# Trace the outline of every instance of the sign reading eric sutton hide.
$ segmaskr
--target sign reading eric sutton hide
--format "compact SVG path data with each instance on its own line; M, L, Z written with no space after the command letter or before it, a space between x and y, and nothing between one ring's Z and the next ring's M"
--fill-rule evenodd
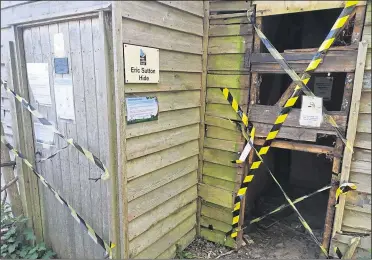
M159 83L159 51L158 49L139 46L124 44L124 54L125 76L125 83Z

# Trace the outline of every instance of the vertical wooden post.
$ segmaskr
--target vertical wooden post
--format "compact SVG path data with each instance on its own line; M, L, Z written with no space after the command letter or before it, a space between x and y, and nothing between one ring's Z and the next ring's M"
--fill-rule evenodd
M115 94L115 90L113 82L113 54L112 50L113 46L113 37L109 21L109 14L103 11L99 11L99 27L103 37L101 43L103 55L104 71L101 76L103 77L102 82L105 82L105 86L107 90L107 94L108 120L109 124L108 128L109 134L109 163L110 181L108 193L109 195L109 201L106 202L110 204L110 241L116 244L112 251L113 259L119 259L121 246L120 243L120 234L119 207L118 180L117 155L117 148L116 109L116 103L114 98Z
M365 63L368 43L364 41L359 44L359 48L357 60L354 80L353 93L352 97L351 102L353 102L350 109L350 113L348 125L347 133L346 137L351 146L353 147L356 135L356 130L358 118L359 108L360 103L361 91L363 84L363 79ZM352 152L348 149L345 149L343 156L342 168L341 171L340 182L347 182L349 179L350 169L352 156ZM345 203L345 196L341 195L339 204L336 210L335 215L332 234L335 235L335 233L341 231L342 222Z
M37 241L44 241L42 211L42 202L40 201L38 179L30 169L18 158L17 161L17 175L20 177L19 184L24 214L30 218L28 225L33 228ZM11 81L14 91L29 101L28 84L23 42L23 30L13 25L12 32L14 35L15 45L13 42L9 42L9 52L10 60L9 69L11 73ZM15 131L17 144L17 148L30 162L34 164L34 139L32 119L31 115L27 110L23 109L20 103L16 101L15 104L15 110L17 126Z
M206 97L207 79L207 75L208 71L207 70L208 50L209 30L209 1L204 1L203 4L204 11L203 24L203 44L202 67L202 78L200 96L201 103L200 108L200 118L199 141L199 153L198 176L198 183L202 183L203 162L203 158L205 130L205 115ZM196 230L197 232L197 236L200 236L200 228L201 206L201 198L198 197L197 204L197 226Z
M121 5L125 3L114 1L112 4L112 22L113 44L114 83L115 89L116 113L116 120L118 164L119 199L121 203L119 206L120 218L120 237L121 245L120 250L121 253L120 258L129 259L129 247L128 224L128 208L127 185L126 158L126 130L125 107L125 97L124 74L123 40L122 29L122 18Z
M23 214L22 203L18 190L17 186L17 182L7 188L4 192L6 192L10 202L11 206L12 212L15 216L19 216ZM5 182L3 186L8 183L12 181L15 177L15 175L12 166L7 166L1 168L2 175L4 179ZM1 163L3 163L10 162L10 158L9 151L2 142L1 144ZM2 123L1 126L1 135L4 135L4 131Z

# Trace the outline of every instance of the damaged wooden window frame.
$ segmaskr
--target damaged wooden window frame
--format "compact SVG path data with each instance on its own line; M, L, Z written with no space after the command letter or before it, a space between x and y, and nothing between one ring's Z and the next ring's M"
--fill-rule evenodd
M331 238L333 222L335 211L335 195L338 185L341 162L344 146L342 140L337 136L334 147L330 146L301 143L297 141L305 141L316 142L317 134L332 135L336 135L331 126L325 122L318 128L312 128L299 126L300 109L294 109L289 115L281 131L277 138L286 138L291 136L292 141L277 140L273 141L272 146L277 148L321 154L326 154L329 158L333 158L332 172L333 172L331 181L332 187L329 193L322 244L328 251ZM249 118L257 128L255 144L261 146L264 142L264 138L268 132L280 108L293 92L296 83L293 83L288 87L274 106L266 105L260 105L260 86L262 81L261 74L270 73L285 73L283 69L275 61L270 53L261 53L261 40L255 32L253 44L253 52L250 58L251 84L250 95ZM350 45L330 48L329 52L323 63L316 72L320 73L337 72L346 72L343 97L340 111L331 111L329 114L333 116L339 126L343 129L344 133L347 126L349 112L350 108L358 50L358 44L361 39L364 20L366 9L366 5L356 6L354 24ZM307 63L301 63L295 62L302 56L309 56L308 61L310 62L312 54L316 52L316 48L307 49L285 50L282 54L296 72L303 71ZM263 17L258 15L255 19L257 28L263 31ZM292 140L299 128L302 133L294 140Z

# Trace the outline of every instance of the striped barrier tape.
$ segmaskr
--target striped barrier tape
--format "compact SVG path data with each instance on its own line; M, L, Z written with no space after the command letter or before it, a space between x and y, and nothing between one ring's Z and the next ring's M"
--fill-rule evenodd
M297 74L290 66L284 58L275 48L259 28L254 24L253 25L257 34L268 50L273 57L280 65L296 84L297 84L301 87L303 92L308 96L315 97L315 94L309 89L307 85L302 82L300 77ZM327 109L323 106L322 111L323 109L323 116L330 124L334 129L347 148L353 151L351 144L347 141L339 127L333 117L329 115ZM249 20L249 14L248 17Z
M248 223L251 224L256 223L262 220L271 215L281 211L290 206L290 204L286 203L288 204L282 204L282 205L267 213L259 217L253 219ZM333 186L329 185L321 188L311 193L298 198L294 200L293 199L293 204L296 204L319 193L320 193L329 189ZM336 193L336 197L337 197L341 194L346 194L348 191L356 189L356 185L352 183L346 183L342 185L337 189ZM243 230L247 228L247 226L242 226L238 231ZM230 235L231 233L227 234ZM337 207L337 202L336 205Z
M235 163L243 163L246 159L250 151L253 146L255 134L256 130L253 124L248 119L248 117L243 111L239 105L236 99L235 99L227 88L220 88L225 98L230 104L233 109L241 119L241 120L250 133L250 138L248 139L244 136L247 141L247 145L243 150L238 160L232 162ZM245 133L245 129L241 129L241 133Z
M341 252L341 251L338 247L334 247L334 251L339 259L342 259L343 255Z
M336 191L336 196L335 194L336 202L336 207L338 206L340 197L341 194L345 194L349 191L356 190L357 188L355 184L351 183L344 183L339 186L339 187Z
M7 92L12 94L22 105L27 110L38 119L39 122L45 126L46 126L60 137L65 140L68 144L74 147L80 152L89 160L92 162L104 172L100 177L96 178L90 178L88 179L98 181L99 179L106 180L110 177L109 172L105 165L92 153L77 143L71 138L68 138L65 136L49 121L39 112L26 100L20 96L8 87L6 81L1 80L1 84ZM40 162L51 158L61 151L67 147L63 147L65 148L60 149L55 153L51 155L46 158L41 159Z
M339 17L324 41L320 47L309 65L305 71L301 81L306 85L311 77L309 73L314 71L318 67L324 56L347 21L354 9L358 1L348 1ZM258 158L261 159L252 163L249 173L251 173L259 167L263 161L261 155L265 155L268 151L273 140L274 140L286 118L299 97L302 88L297 85L294 92L286 102L280 114L276 120L265 141L264 145L260 149ZM252 181L254 174L250 174L245 178L239 190L234 202L234 213L238 211L236 214L239 221L239 217L240 202L246 191L248 183ZM325 249L324 249L311 231L310 227L305 222L301 221L304 226L310 233L325 254L328 255ZM286 197L289 203L299 216L301 218L299 213L286 195ZM233 219L233 230L239 224L235 217ZM282 194L285 194L284 190Z
M38 173L33 165L27 160L25 156L18 151L10 144L6 141L5 136L1 135L1 141L13 154L21 159L33 172L46 188L47 188L53 193L55 197L60 203L68 208L73 218L86 230L88 234L95 243L99 245L104 249L111 259L112 257L112 249L116 245L112 243L107 244L93 229L68 203L63 197L59 195L57 191L48 183L42 175Z

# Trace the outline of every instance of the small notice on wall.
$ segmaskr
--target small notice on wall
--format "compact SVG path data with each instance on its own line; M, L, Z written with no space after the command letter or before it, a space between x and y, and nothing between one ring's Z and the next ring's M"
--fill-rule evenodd
M35 101L41 105L50 106L51 104L50 88L49 81L49 76L48 63L27 63L27 73L29 85L31 89Z
M333 77L315 77L314 88L314 94L319 97L323 97L324 102L325 101L327 101L331 100L332 89L333 83Z
M74 122L75 121L74 104L73 93L73 89L72 78L70 77L58 78L60 77L55 77L54 82L55 95L56 109L57 115L59 119L70 120Z
M54 133L52 129L49 126L43 125L39 123L35 123L34 126L34 130L35 134L36 142L47 146L54 145Z
M158 120L158 101L156 97L136 97L132 98L126 98L127 123L130 124L148 121Z
M65 57L64 42L64 40L63 33L56 33L58 34L54 34L54 53L54 57L60 58Z
M300 116L300 120L299 122L301 126L303 126L320 127L323 117L322 113L322 109L323 105L322 98L318 97L306 96L302 96L302 104Z
M124 52L125 74L125 83L159 83L159 49L138 46L126 44L124 44Z

